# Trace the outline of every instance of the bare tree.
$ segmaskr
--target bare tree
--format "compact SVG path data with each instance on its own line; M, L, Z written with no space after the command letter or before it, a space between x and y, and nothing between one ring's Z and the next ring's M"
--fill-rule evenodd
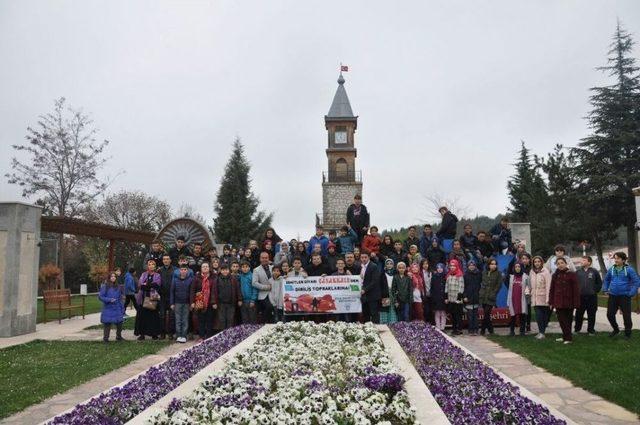
M54 111L40 116L36 126L27 128L27 144L11 146L18 152L25 152L31 157L23 162L14 156L12 163L13 172L4 174L10 184L18 184L22 189L22 196L26 198L36 195L40 197L39 201L53 214L65 217L77 217L82 208L106 190L109 183L98 178L97 173L108 160L101 155L109 142L105 140L98 142L96 138L97 131L90 117L82 112L65 106L65 98L61 97L54 102ZM63 235L59 235L59 267L64 271ZM60 283L64 287L64 272Z
M153 196L144 193L140 191L120 191L120 192L106 196L101 203L92 203L83 213L84 217L90 220L112 225L128 229L154 232L159 230L170 221L172 216L170 207L168 203Z
M205 227L206 227L206 222L203 216L198 212L196 210L193 206L187 203L182 203L178 209L176 214L176 218L186 217L196 221Z
M440 221L441 217L438 211L440 207L446 207L453 213L457 215L460 219L469 218L472 212L472 208L468 205L462 203L459 197L446 197L436 192L432 194L423 196L425 197L426 217L425 222L429 222L435 219Z

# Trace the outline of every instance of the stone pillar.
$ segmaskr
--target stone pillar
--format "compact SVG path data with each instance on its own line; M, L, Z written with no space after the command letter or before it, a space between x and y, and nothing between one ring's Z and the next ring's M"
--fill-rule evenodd
M526 251L530 253L533 252L533 249L531 237L530 223L510 223L510 227L512 234L512 239L515 244L517 241L524 242L526 246Z
M633 189L633 194L635 195L636 215L636 236L635 240L636 248L636 264L639 269L640 267L640 187L638 187Z
M40 230L42 207L22 203L10 202L0 203L0 337L9 337L34 332L36 328Z

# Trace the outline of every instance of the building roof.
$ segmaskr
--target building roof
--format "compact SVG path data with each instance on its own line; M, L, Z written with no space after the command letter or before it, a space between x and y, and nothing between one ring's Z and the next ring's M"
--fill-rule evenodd
M328 118L355 118L344 86L345 80L341 72L337 81L339 85L337 89L332 103L329 111L327 115Z

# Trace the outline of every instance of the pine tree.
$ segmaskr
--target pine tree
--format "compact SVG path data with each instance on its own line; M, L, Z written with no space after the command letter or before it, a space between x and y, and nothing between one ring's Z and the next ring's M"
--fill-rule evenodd
M509 213L511 220L515 222L531 222L531 243L538 253L547 253L554 241L550 241L551 234L550 229L551 218L547 211L549 200L545 183L528 149L523 141L521 145L518 162L514 164L516 171L507 184L510 202Z
M251 191L250 185L251 181L249 175L251 167L244 154L244 148L239 138L235 139L233 146L233 151L225 169L218 192L214 208L216 216L214 220L214 233L217 241L238 245L259 237L270 226L273 216L262 211L258 211L259 200Z
M573 151L579 160L579 173L584 182L585 188L592 198L592 202L616 207L614 208L603 207L609 213L605 220L611 224L626 227L630 261L636 262L636 249L635 245L636 233L634 229L636 214L632 188L640 186L640 80L635 60L631 55L634 43L631 37L618 23L609 51L608 65L597 68L615 79L612 85L591 88L590 102L593 108L588 117L592 134L581 141Z

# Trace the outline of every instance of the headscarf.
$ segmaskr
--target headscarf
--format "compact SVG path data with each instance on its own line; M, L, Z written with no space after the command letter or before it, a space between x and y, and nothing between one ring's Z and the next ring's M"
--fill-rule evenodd
M449 268L448 273L447 271L447 276L452 276L459 277L463 276L463 272L460 263L457 259L453 259L449 261L449 264L454 263L456 267L455 266L455 270Z
M421 270L420 266L416 263L412 263L410 267L410 274L412 281L414 289L418 289L422 292L424 292L424 281Z
M436 270L434 273L434 275L439 276L443 276L445 273L445 265L442 263L438 263L436 266ZM441 270L443 271L438 271Z
M480 271L480 270L477 266L477 262L474 260L469 260L467 263L467 271L471 273L479 273ZM468 266L472 264L475 266L476 266L474 270L471 270Z
M521 276L524 274L524 266L522 263L518 262L514 264L513 269L513 275L516 276L520 277ZM516 266L520 266L520 271L518 272L516 272Z
M393 260L394 259L389 258L385 260L385 265L384 270L387 275L392 276L395 272L395 264ZM390 263L392 267L391 268L387 268L387 264L388 266Z

